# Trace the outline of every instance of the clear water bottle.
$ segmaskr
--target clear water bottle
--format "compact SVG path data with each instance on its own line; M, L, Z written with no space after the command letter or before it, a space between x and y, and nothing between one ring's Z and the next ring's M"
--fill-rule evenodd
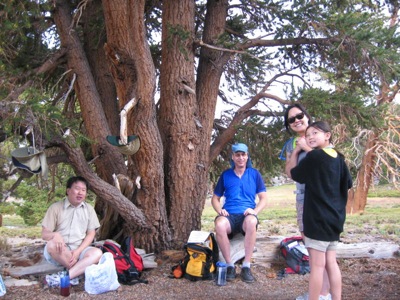
M70 295L70 281L69 272L65 267L63 272L61 272L60 281L60 295L64 296L66 297Z
M227 266L224 262L222 262L218 261L216 265L217 269L216 284L219 286L225 286L226 284Z

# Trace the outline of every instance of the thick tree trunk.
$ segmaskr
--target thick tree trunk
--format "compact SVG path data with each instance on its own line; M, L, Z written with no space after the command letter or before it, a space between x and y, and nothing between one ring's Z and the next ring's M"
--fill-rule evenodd
M84 45L84 49L91 69L93 74L97 89L99 94L102 107L112 135L118 135L120 130L119 126L119 110L115 85L110 75L110 71L105 54L104 45L106 42L106 36L103 11L101 0L95 0L87 3L87 7L83 11L82 20L82 25L85 44Z
M105 182L112 182L112 174L126 174L126 168L122 154L106 141L106 137L110 132L93 76L76 31L71 30L72 23L71 14L68 7L64 1L57 1L54 15L61 39L63 45L68 48L68 66L77 76L75 87L87 133L92 141L92 155L97 158L95 162L97 176L90 172L90 169L80 164L86 164L82 160L76 163L77 159L71 155L80 155L73 149L66 150L77 174L81 174L87 178L93 190L104 199L121 215L125 222L118 221L101 225L118 227L114 232L123 230L125 235L130 234L136 236L136 244L150 253L156 250L162 250L169 245L169 235L164 204L159 197L163 198L163 182L162 151L154 147L150 147L146 145L159 145L161 142L156 124L154 100L154 70L149 50L145 50L146 56L141 55L135 60L149 64L140 66L141 70L150 70L141 78L131 77L132 73L136 75L135 62L129 54L143 54L137 49L131 49L127 45L135 45L144 48L148 45L146 41L142 41L131 31L128 35L134 40L129 40L122 49L120 57L125 59L122 64L113 65L113 73L121 71L124 77L116 76L116 85L121 107L132 97L136 96L141 98L142 114L136 114L137 120L130 122L130 128L141 137L142 149L137 155L138 161L130 161L130 173L142 176L142 189L137 192L134 204L129 201L115 188ZM125 0L120 6L113 0L111 10L125 16L128 10L141 18L136 24L144 24L143 17L143 4L139 11L134 5L127 5ZM138 36L145 37L143 26ZM133 28L132 24L123 24L125 28ZM134 82L138 84L137 95ZM125 20L116 15L118 21ZM135 5L140 6L138 2L134 1ZM142 234L144 229L148 234ZM143 211L137 210L139 206ZM120 11L114 9L120 7Z
M191 230L200 228L200 218L194 215L195 211L200 211L198 201L198 191L199 187L195 185L198 174L198 164L197 149L201 142L199 134L201 129L197 127L195 121L199 114L195 94L193 38L194 38L194 17L195 9L193 0L176 1L169 0L163 2L162 27L162 59L160 79L161 88L159 118L159 125L163 140L164 152L166 202L171 230L175 245L181 245L186 241ZM174 68L177 64L181 68Z
M57 0L54 14L54 20L58 28L61 41L63 46L67 48L68 65L72 72L77 75L75 85L75 89L80 105L83 120L85 121L85 128L89 137L93 142L91 146L93 157L96 157L95 163L96 167L96 171L99 177L109 182L112 182L112 174L122 172L125 168L122 155L115 151L111 145L106 142L106 136L110 134L108 125L100 101L100 97L97 90L93 76L77 33L72 27L72 21L70 8L66 2Z
M154 97L156 83L155 78L155 71L147 39L144 18L145 1L103 0L104 15L106 20L107 42L105 48L116 88L120 109L133 98L137 99L137 104L128 116L128 135L134 134L139 136L141 144L140 150L128 158L128 175L132 181L136 181L137 177L141 177L141 189L136 190L132 200L134 204L142 210L147 219L147 223L150 228L149 234L143 234L139 232L129 232L134 238L137 246L143 248L148 252L158 252L169 247L171 240L165 205L163 155L163 151L161 139L156 121L156 111ZM131 220L125 218L125 226L130 224Z
M102 108L112 135L118 135L120 130L119 117L119 110L115 86L111 76L103 45L106 43L106 37L103 10L101 0L95 0L87 3L85 9L83 9L81 19L84 41L84 49L93 75L97 90L99 94ZM109 205L100 195L96 197L95 209L101 219L103 224L98 233L100 239L104 239L111 238L115 239L120 232L124 221L116 211L109 207ZM120 170L120 173L126 174L126 170ZM109 176L107 179L110 180Z

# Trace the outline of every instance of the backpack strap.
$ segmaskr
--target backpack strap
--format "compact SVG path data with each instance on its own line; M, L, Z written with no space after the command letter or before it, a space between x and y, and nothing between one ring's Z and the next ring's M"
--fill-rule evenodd
M219 260L219 249L218 244L215 237L214 233L210 233L210 235L212 243L212 252L213 262L216 264Z

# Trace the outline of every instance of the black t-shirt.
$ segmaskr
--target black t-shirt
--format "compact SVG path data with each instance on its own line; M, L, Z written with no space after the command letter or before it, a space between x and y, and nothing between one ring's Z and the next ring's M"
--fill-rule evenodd
M346 208L348 193L348 189L352 188L352 178L343 157L337 153L337 157L333 157L321 148L316 150L310 151L304 159L300 161L298 165L291 170L292 179L300 183L305 183L305 194L303 220L305 236L312 239L324 241L335 241L339 240L339 236L342 231L346 215Z

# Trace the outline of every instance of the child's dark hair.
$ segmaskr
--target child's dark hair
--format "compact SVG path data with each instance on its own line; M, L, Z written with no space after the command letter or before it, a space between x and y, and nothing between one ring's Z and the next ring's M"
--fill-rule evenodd
M286 129L286 130L289 134L293 134L293 132L290 127L290 125L288 121L288 115L290 110L295 107L302 111L309 120L309 122L311 121L311 117L303 105L299 103L294 103L296 104L289 105L285 111L284 116L284 125Z
M323 121L317 121L312 123L308 126L306 131L310 128L314 128L326 133L332 133L331 127L330 126L327 122ZM328 142L332 143L332 134Z
M77 182L83 182L86 186L87 191L89 188L89 186L87 181L84 177L78 176L73 176L75 177L70 177L67 182L66 187L67 189L72 187L73 184Z
M317 121L312 123L307 127L306 131L310 128L314 128L326 133L331 133L331 135L329 141L331 144L332 142L332 131L330 126L327 122L323 121ZM341 153L335 148L336 152L342 157L344 157L345 156Z

